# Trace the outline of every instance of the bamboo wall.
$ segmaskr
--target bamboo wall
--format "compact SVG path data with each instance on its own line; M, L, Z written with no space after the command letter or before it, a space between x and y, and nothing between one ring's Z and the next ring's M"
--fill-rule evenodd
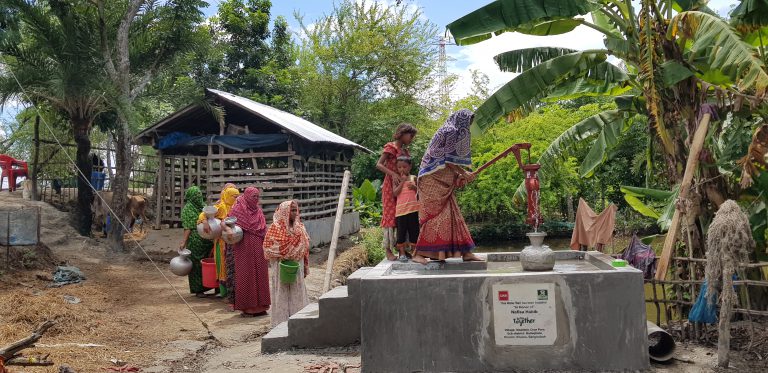
M180 223L180 212L184 202L184 192L189 186L198 185L206 196L209 204L214 202L219 198L222 187L227 183L235 183L242 192L249 185L262 189L262 206L269 222L276 208L283 201L293 199L299 200L302 219L307 220L329 217L335 215L344 170L351 166L350 160L341 153L330 155L316 156L306 159L292 151L270 152L249 152L226 154L222 149L214 150L215 146L211 146L207 156L192 156L160 155L160 165L157 176L160 187L156 202L156 226L163 224L176 225ZM351 211L351 203L346 208Z

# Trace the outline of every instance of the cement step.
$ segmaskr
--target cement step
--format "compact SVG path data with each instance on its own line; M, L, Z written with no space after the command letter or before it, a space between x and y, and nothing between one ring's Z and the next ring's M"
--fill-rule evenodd
M353 298L358 299L360 295L361 281L362 277L370 271L374 267L361 267L347 278L348 295Z
M346 288L323 294L324 300L321 296L321 303L312 303L289 318L288 323L289 338L292 346L302 348L318 348L344 346L350 345L359 341L360 337L359 304L352 304L350 299L344 295Z
M348 286L339 286L322 295L319 299L319 309L321 318L324 318L330 315L336 317L352 312L353 300L348 295Z
M269 333L262 337L261 352L264 353L274 353L291 349L292 346L290 341L288 329L288 322L286 321L279 324L269 332Z

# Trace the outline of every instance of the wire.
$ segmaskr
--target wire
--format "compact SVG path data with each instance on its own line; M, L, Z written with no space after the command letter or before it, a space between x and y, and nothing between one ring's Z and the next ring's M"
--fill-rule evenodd
M103 205L106 206L110 213L114 218L122 227L125 232L129 232L128 228L102 196L96 190L90 181L77 166L76 162L72 158L63 146L43 115L42 116L34 101L30 100L29 96L11 68L7 69L19 87L23 96L35 110L41 120L52 136L56 143L64 152L71 165L73 165L81 177L93 191L95 196L100 199ZM195 311L162 271L157 264L146 251L135 237L129 237L142 252L147 259L161 275L176 294L203 326L211 339L217 340L207 324ZM4 55L0 52L0 57L7 66Z

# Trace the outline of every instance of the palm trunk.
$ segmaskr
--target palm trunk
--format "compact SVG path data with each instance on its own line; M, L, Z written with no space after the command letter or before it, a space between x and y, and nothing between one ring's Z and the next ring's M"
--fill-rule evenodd
M73 124L74 139L77 146L76 159L76 165L78 169L77 176L77 213L78 217L77 222L77 228L79 233L84 236L91 236L92 216L91 206L93 195L89 179L92 167L90 156L91 148L91 143L89 135L90 131L90 122L82 119L72 120Z
M39 131L40 117L41 116L37 115L35 120L34 129L34 138L33 142L34 146L34 152L32 168L31 174L32 186L32 200L40 200L38 190L38 179L37 181L39 170L39 154L40 150Z
M127 226L128 221L127 200L129 185L129 177L132 166L132 161L130 151L130 135L127 128L128 126L124 118L120 118L120 124L116 130L115 143L116 169L114 179L111 185L113 193L113 203L112 207L117 217L120 217L120 222L116 217L111 226L109 240L111 250L115 252L121 252L125 251L123 236L126 232L123 226Z

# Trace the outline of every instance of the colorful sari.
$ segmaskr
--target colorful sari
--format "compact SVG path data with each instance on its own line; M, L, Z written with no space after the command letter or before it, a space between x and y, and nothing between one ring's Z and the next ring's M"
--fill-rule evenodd
M396 211L396 197L393 192L394 188L392 177L386 173L382 186L382 211L381 228L394 228L396 225L395 219ZM383 149L383 153L387 154L387 160L385 166L392 171L397 172L397 158L400 156L411 156L407 149L399 148L395 142L388 142Z
M183 229L190 231L185 247L193 253L189 257L192 262L192 270L188 276L189 286L190 292L195 294L204 292L209 289L203 287L202 282L202 269L201 260L208 257L212 245L211 241L202 239L197 232L197 220L200 213L205 205L204 198L200 189L196 186L192 186L187 189L185 193L185 204L181 212L181 220Z
M234 309L241 311L246 314L257 314L267 311L270 307L271 302L269 284L268 263L264 256L264 238L266 231L266 221L260 203L260 190L253 187L248 187L232 209L229 216L237 218L237 225L243 229L243 239L239 242L230 246L229 250L234 260Z
M416 245L416 250L420 255L436 258L438 253L445 252L447 257L459 253L464 254L469 253L475 245L457 203L455 192L457 188L458 175L446 165L471 166L470 133L469 128L474 114L469 110L463 109L451 115L433 137L421 163L417 185L420 205L419 218L421 226L419 238Z
M226 251L226 243L220 237L213 242L213 250L216 267L217 277L220 283L220 293L223 298L227 295L227 290L225 284L226 278L227 280L225 259ZM222 220L229 216L229 212L234 204L239 193L238 189L231 187L226 187L221 193L221 199L214 205L217 209L216 218ZM206 219L205 214L201 213L198 218L198 223L199 223Z
M309 303L304 278L308 274L309 244L309 237L298 213L298 205L296 201L285 201L280 204L273 217L273 222L266 234L264 242L264 254L266 259L270 260L270 268L272 273L271 290L273 304L271 319L273 327L287 320L293 314L299 311ZM294 260L299 262L300 266L296 281L291 284L285 284L280 281L279 276L280 271L279 264L281 260ZM290 222L290 209L296 209L297 213L292 226Z

